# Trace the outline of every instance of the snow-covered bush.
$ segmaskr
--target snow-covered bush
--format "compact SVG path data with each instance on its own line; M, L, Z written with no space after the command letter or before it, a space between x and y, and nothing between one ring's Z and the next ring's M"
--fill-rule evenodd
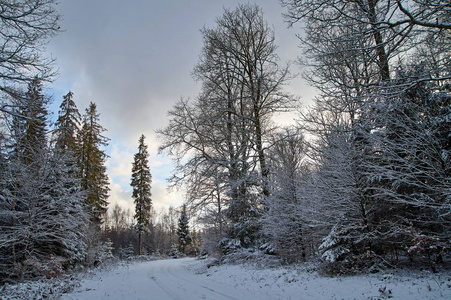
M64 268L68 263L67 259L60 257L54 257L52 254L48 259L42 260L33 257L25 260L23 263L16 265L16 272L20 275L21 279L27 279L39 277L43 277L50 278L58 276L63 274Z
M335 227L323 240L319 247L320 255L321 253L321 258L328 262L333 263L343 258L345 255L350 253L351 251L349 248L350 245L346 243L346 240L340 237L337 233Z
M119 256L119 258L123 259L127 259L134 256L135 255L135 251L134 248L133 243L130 242L128 246L123 248L120 248L118 252Z
M84 263L89 267L92 266L98 266L109 259L113 259L114 257L112 253L113 247L110 238L103 242L98 239L98 232L99 228L95 226L90 229L89 239L87 245L88 245Z

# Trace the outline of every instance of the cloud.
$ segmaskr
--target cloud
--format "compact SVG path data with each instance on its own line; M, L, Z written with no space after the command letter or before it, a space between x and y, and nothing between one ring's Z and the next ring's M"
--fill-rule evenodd
M233 8L243 1L237 0L218 1L196 0L147 1L143 0L126 1L120 0L79 0L74 1L62 1L57 7L62 17L61 27L63 31L49 43L47 51L49 56L56 57L59 74L52 86L56 108L69 90L74 91L74 99L82 115L90 102L95 102L100 116L100 124L108 130L105 134L111 141L108 151L108 173L111 180L110 202L131 207L133 202L131 198L130 177L133 155L137 150L139 135L144 134L149 147L151 172L153 176L153 199L155 206L181 205L183 196L176 192L169 193L166 189L166 181L173 167L171 160L156 154L159 144L154 131L168 124L167 113L181 96L195 98L201 86L191 78L191 72L197 61L203 45L200 29L204 27L213 27L216 18L222 15L224 7ZM297 47L298 41L295 37L296 32L287 29L281 16L283 9L277 1L265 0L258 3L262 8L269 24L274 25L281 63L294 59L300 54ZM287 88L294 93L305 90L301 81L295 79Z
M125 208L129 208L134 212L134 205L132 195L132 188L130 185L132 164L134 155L137 151L138 145L138 139L136 139L136 144L133 149L130 145L125 145L113 143L110 147L110 156L107 161L107 166L110 183L110 188L109 207L111 208L117 203ZM153 152L149 157L149 166L153 177L151 187L153 205L157 212L164 208L171 206L175 207L180 206L183 201L181 194L176 192L168 192L166 180L170 173L172 167L168 158L162 155L158 155Z
M163 209L167 210L170 206L174 207L178 207L182 202L181 194L170 192L166 189L166 184L158 181L152 184L151 193L152 191L152 204L156 211L159 212ZM122 208L126 209L130 209L133 214L135 210L135 205L132 196L132 189L125 189L112 178L110 178L110 187L109 208L112 209L115 204L119 204Z
M109 194L110 196L108 200L109 202L109 208L111 209L113 208L115 204L119 204L122 208L126 209L130 209L130 211L134 212L135 207L131 195L131 190L124 190L121 185L118 184L114 182L114 181L111 177L110 180L110 192Z

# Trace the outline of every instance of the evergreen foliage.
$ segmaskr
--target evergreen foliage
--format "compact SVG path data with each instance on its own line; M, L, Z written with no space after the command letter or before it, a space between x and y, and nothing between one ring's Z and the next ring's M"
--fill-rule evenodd
M305 24L306 34L300 38L304 52L302 63L308 67L305 77L320 93L313 107L302 113L300 127L312 137L308 143L307 154L313 163L308 175L303 174L298 186L303 204L307 203L309 222L313 230L311 235L331 271L340 273L357 272L364 270L376 271L405 257L425 259L430 264L442 262L445 255L449 255L449 234L451 222L449 212L449 173L450 95L449 82L450 62L449 57L450 47L449 20L449 11L443 1L430 2L424 1L400 1L365 1L350 3L343 1L332 2L324 0L304 1L282 1L288 8L287 21L292 24L301 20Z
M79 159L79 163L81 182L81 186L87 193L86 203L90 209L91 221L95 224L101 224L103 216L107 208L108 203L109 181L107 176L105 163L107 156L101 148L108 146L108 139L101 134L106 130L99 123L99 115L97 112L96 104L91 102L85 113L83 119L83 123L79 138L80 145L77 155Z
M3 142L9 152L2 152L2 162L0 186L0 249L1 281L6 278L19 279L39 276L39 265L52 261L68 266L83 260L85 253L85 234L88 223L88 216L86 212L77 168L73 157L64 155L60 148L51 148L47 140L49 122L46 107L47 103L40 82L35 80L23 98L28 100L18 113L10 116L6 120L11 123L11 130Z
M58 114L58 118L55 125L54 138L56 145L56 147L65 151L71 151L73 156L77 153L78 149L77 139L81 125L81 116L77 107L73 99L73 93L69 91L66 95L63 96L63 100L59 108Z
M38 158L47 147L47 134L48 130L47 126L48 122L48 114L47 110L48 100L43 94L42 83L36 76L33 81L28 86L28 90L25 95L26 102L23 105L18 112L20 116L15 118L14 125L19 126L17 129L18 139L17 147L23 157L24 162L29 165L33 163L39 163L42 161Z
M135 228L139 235L138 255L141 255L142 245L141 235L148 230L150 219L150 215L152 203L151 198L151 187L152 177L150 171L148 159L149 156L145 142L145 136L142 134L139 140L138 152L134 156L134 161L132 166L131 185L133 189L132 195L135 205L135 215L136 223Z
M185 253L186 249L187 251L187 246L191 245L192 241L189 228L189 218L187 212L186 204L183 204L182 208L178 222L177 232L178 238L178 249L181 253Z

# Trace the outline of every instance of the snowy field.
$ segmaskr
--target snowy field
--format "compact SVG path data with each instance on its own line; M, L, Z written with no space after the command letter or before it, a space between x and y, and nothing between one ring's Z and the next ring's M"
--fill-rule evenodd
M184 259L135 262L83 275L83 279L75 284L73 279L60 282L61 287L69 282L75 287L72 292L64 294L61 299L67 300L128 299L153 299L157 300L172 299L188 300L193 299L245 299L249 300L278 299L451 299L451 273L433 274L427 271L411 273L403 272L390 272L360 276L334 278L321 276L302 267L288 267L262 268L254 266L227 265L207 267L206 260ZM9 292L0 294L0 299L32 299L31 287L21 286L7 286ZM35 299L60 299L55 287L55 293L39 294ZM14 296L13 289L21 293Z

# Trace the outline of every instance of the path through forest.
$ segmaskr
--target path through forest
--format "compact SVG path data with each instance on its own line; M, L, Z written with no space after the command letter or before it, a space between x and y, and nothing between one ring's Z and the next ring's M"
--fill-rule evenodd
M213 299L217 300L226 299L264 300L285 299L378 299L451 299L451 274L445 271L435 274L427 270L419 270L412 272L405 270L387 270L374 274L338 277L327 277L319 275L312 265L266 267L248 264L242 265L234 265L226 264L207 268L207 261L189 258L138 262L132 262L94 273L86 275L79 286L71 293L64 295L61 299L68 300L130 299L134 300L145 299L156 300L177 299L184 300Z
M193 258L182 258L184 259L161 260L136 263L114 269L107 272L101 272L92 278L83 280L80 287L76 288L71 294L64 295L62 299L82 299L86 300L97 299L162 299L179 299L183 300L196 299L253 299L253 295L248 295L245 291L239 290L226 284L220 284L207 280L201 276L196 276L193 271L186 267L193 261Z

